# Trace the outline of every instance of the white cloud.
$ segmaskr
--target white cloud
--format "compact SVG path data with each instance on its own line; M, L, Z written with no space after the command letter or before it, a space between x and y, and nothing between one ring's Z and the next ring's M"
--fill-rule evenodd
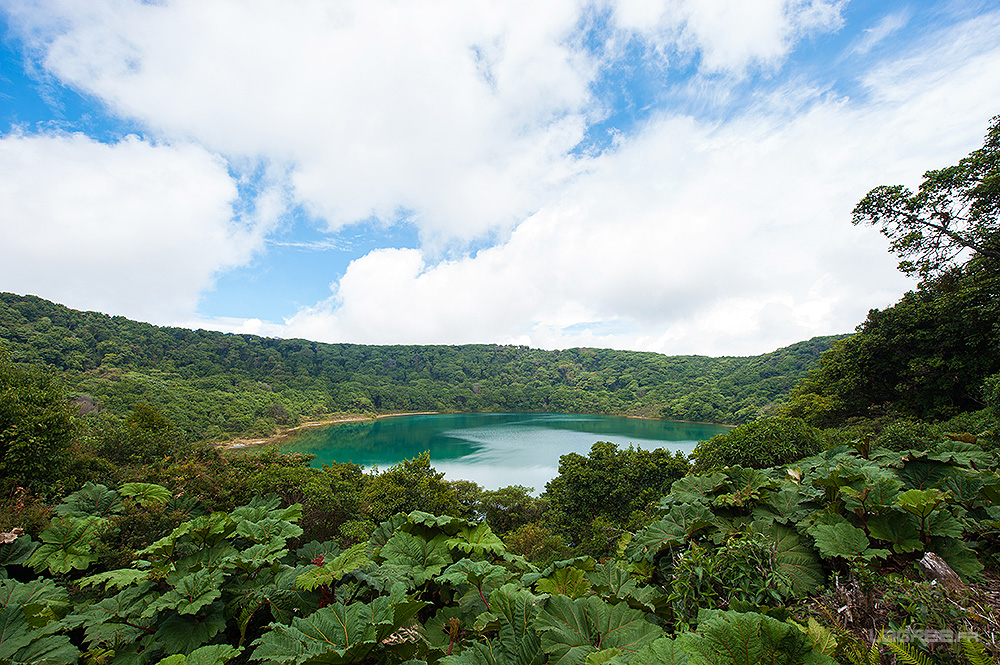
M392 221L400 214L411 215L427 234L471 238L491 228L506 228L536 205L540 196L576 170L567 152L583 137L593 63L567 41L580 12L576 0L485 2L419 0L403 3L379 0L331 3L323 0L297 2L226 0L180 0L163 5L124 0L44 0L25 8L16 4L9 9L43 55L45 66L60 78L99 97L120 114L140 120L166 136L192 139L227 155L263 156L292 164L291 179L296 195L333 228L374 215Z
M887 15L871 28L865 29L861 37L857 39L850 50L854 53L863 55L868 53L877 45L897 32L908 24L913 12L907 8Z
M26 232L14 236L26 258L0 277L14 285L32 270L50 297L137 316L193 311L195 294L211 285L216 271L247 262L269 226L233 224L234 183L219 158L261 160L283 170L292 195L333 229L374 215L389 221L403 215L420 229L424 245L417 249L381 248L352 261L329 298L283 322L218 320L224 329L367 343L500 341L551 347L583 344L684 353L757 353L816 334L848 331L873 307L892 302L907 285L875 231L850 227L850 208L870 187L885 182L914 182L925 168L952 162L977 144L1000 93L998 15L982 16L867 73L864 100L837 99L824 81L792 81L748 110L730 106L725 123L662 113L600 157L577 157L570 152L601 113L590 87L616 49L591 54L579 41L580 19L595 7L583 0L410 2L301 0L293 6L278 0L176 0L166 4L119 0L0 0L51 73L144 124L162 143L154 146L135 139L104 147L82 137L7 137L10 220L39 219L55 242L51 249ZM639 37L660 59L694 58L702 75L692 79L689 94L730 99L731 83L756 68L776 78L798 40L841 27L843 2L815 0L665 0L659 3L622 0L596 7L611 7L609 40ZM491 231L500 242L473 255L441 261L437 242L474 240ZM90 262L57 238L59 225L71 213L85 231L69 237L89 251ZM262 215L272 220L289 204L277 189L261 200ZM44 163L33 171L23 165L33 153ZM84 273L93 283L65 278Z
M156 322L169 322L194 313L199 293L212 285L216 272L246 262L262 241L262 234L276 206L263 196L255 218L235 219L232 206L238 192L223 160L193 145L155 146L132 136L113 144L102 144L79 134L10 135L0 138L0 282L7 291L39 294L76 308L106 311Z
M988 74L1000 69L1000 26L987 21L938 35L938 42L914 45L920 55L886 64L866 80L873 101L862 104L821 95L790 118L781 104L767 104L721 125L664 114L613 153L601 156L556 199L520 224L505 243L464 259L432 264L418 250L381 250L355 261L336 287L336 297L287 321L289 333L329 340L393 342L505 341L548 347L588 345L682 353L761 353L814 335L849 332L870 309L892 303L911 283L895 270L896 261L875 229L850 226L851 207L874 185L899 182L915 185L924 169L951 163L978 145L1000 93L1000 80ZM986 32L964 42L961 59L953 59L956 39L973 28Z
M132 0L40 0L27 4L4 0L13 22L42 56L46 68L62 80L100 98L122 116L138 119L163 136L196 141L227 156L244 155L288 163L295 194L333 229L374 216L391 221L405 215L422 230L425 238L469 240L491 231L504 232L544 203L549 195L583 166L568 152L583 139L588 120L601 112L589 88L602 63L579 42L579 24L592 5L584 0L473 0L351 1L303 0L292 5L280 0L175 0L169 3L143 3ZM642 33L654 43L676 39L685 50L700 49L707 70L741 70L750 62L779 63L799 37L817 30L837 27L840 3L827 0L769 0L741 3L692 1L662 3L652 17L637 17L637 4L624 1L613 3L618 28Z
M641 34L667 52L677 50L684 54L699 54L703 72L741 75L750 64L773 67L781 63L798 40L813 33L838 29L842 25L841 10L846 3L841 0L763 0L736 2L725 0L621 0L614 4L616 23L620 28Z

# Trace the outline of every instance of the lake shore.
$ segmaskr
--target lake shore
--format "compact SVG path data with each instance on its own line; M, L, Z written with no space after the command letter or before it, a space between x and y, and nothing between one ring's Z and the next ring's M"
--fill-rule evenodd
M317 421L310 421L263 438L252 438L242 437L215 443L215 446L224 450L255 448L279 444L300 432L308 429L344 423L374 421L382 419L403 416L428 415L435 415L441 412L402 412L377 415L373 417L368 415L348 415Z
M345 423L373 421L394 417L422 415L438 415L443 412L431 411L422 412L398 412L378 415L373 417L368 415L347 415L316 421L310 421L263 438L242 437L215 443L216 447L226 450L239 450L280 444L304 430L313 428ZM724 424L682 420L671 421L703 425L714 425L731 428L736 426ZM652 421L664 419L651 416L635 415L622 415L621 417Z

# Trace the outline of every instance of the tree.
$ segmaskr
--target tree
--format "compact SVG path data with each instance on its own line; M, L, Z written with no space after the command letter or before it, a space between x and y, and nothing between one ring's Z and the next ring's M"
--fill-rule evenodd
M916 194L902 185L875 187L859 202L853 212L853 223L877 225L891 242L890 249L902 259L898 267L904 272L926 278L942 275L956 266L969 252L994 262L1000 262L1000 230L997 225L1000 214L1000 114L992 119L983 147L971 153L956 165L926 172Z
M637 448L619 449L615 443L598 441L593 445L587 457L574 452L560 457L559 475L548 483L543 498L549 501L558 527L571 543L578 546L594 539L595 527L604 527L609 521L618 526L618 535L628 526L633 514L642 511L669 491L671 484L686 474L690 467L684 455L660 449L650 451ZM607 551L585 551L600 556L608 555Z
M735 465L760 469L775 466L780 466L819 452L822 446L820 432L797 417L772 416L741 425L730 431L699 443L691 455L695 460L693 471L697 474Z
M0 352L0 478L19 485L25 485L37 490L48 490L66 468L69 460L69 449L76 426L72 408L53 374L14 364L6 353Z
M444 472L438 472L431 466L429 452L425 451L411 460L405 460L381 473L372 476L363 491L363 498L369 504L372 517L379 522L385 521L398 512L408 512L418 510L445 515L460 515L465 512L465 507L459 503L455 488L444 478Z

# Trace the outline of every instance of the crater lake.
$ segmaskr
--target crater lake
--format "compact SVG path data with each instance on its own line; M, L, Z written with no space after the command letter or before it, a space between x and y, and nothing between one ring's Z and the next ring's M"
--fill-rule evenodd
M432 466L449 480L470 480L488 489L520 484L542 492L547 482L558 475L559 457L573 451L585 456L596 441L610 441L625 449L631 445L645 449L661 448L690 454L697 442L731 429L720 425L609 416L547 413L475 413L391 416L369 421L343 423L308 429L296 435L281 447L281 452L297 452L317 455L311 464L316 467L334 462L352 462L368 468L386 468L429 450Z

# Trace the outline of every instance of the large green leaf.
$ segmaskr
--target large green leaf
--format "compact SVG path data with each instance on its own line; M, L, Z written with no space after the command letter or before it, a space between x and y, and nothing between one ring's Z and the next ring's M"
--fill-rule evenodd
M122 506L118 493L102 485L93 483L88 481L81 489L67 496L55 509L56 514L65 517L84 517L88 516L107 517L113 514L121 512Z
M54 623L68 608L68 597L65 591L49 580L38 580L27 583L4 579L0 581L0 662L21 663L45 663L56 665L75 663L80 655L67 636L53 634L49 627L59 625Z
M906 462L903 468L897 472L900 478L909 489L928 489L934 487L950 475L959 471L955 467L940 461L930 460L922 458Z
M711 503L712 495L727 482L728 478L724 473L711 473L684 477L674 482L671 486L667 499L678 503Z
M170 491L166 488L160 485L149 483L133 482L135 483L125 483L120 487L119 492L122 496L131 497L135 499L141 506L148 507L166 504L172 497Z
M985 485L983 476L980 472L966 471L967 472L953 474L944 480L941 485L941 489L950 492L953 501L965 507L970 508L981 501L981 493Z
M640 558L652 561L656 554L664 550L680 546L686 542L687 535L683 528L675 522L658 520L651 523L635 534L627 549L628 553L633 560Z
M464 584L469 584L478 587L490 582L495 589L510 580L513 574L505 568L485 561L476 561L466 558L451 565L435 580L439 583L448 583L456 586Z
M291 538L296 538L303 534L303 529L290 521L267 517L255 522L245 520L239 522L236 531L237 535L244 537L256 543L271 544L273 548L279 549L283 547L286 541Z
M447 540L448 547L456 548L467 554L475 554L482 555L486 553L503 554L505 550L504 544L494 533L486 522L471 526L463 526L459 528L455 535Z
M197 615L183 615L171 613L164 619L156 624L157 628L155 638L164 645L165 651L169 654L181 653L189 654L209 641L226 627L225 604L221 601L217 601Z
M893 512L875 516L869 519L867 526L872 537L890 543L895 553L906 553L923 549L923 544L920 539L919 526L914 516L900 511Z
M973 468L986 470L992 468L997 464L993 455L985 451L976 444L948 439L937 444L933 450L926 455L928 459L940 461Z
M539 665L545 661L545 655L542 650L541 641L534 627L542 600L529 592L510 583L494 591L490 597L492 610L500 619L499 643L500 649L506 656L507 661L513 665Z
M168 609L173 610L182 615L193 615L198 613L205 607L211 604L220 597L222 592L220 587L224 578L223 571L205 569L200 569L195 572L180 578L172 589L162 595L147 607L143 616L148 617L152 616L155 612Z
M337 603L317 611L307 617L294 619L291 625L269 624L270 630L254 642L255 649L251 658L268 663L317 663L340 664L360 662L386 638L412 618L425 603L406 599L397 586L393 594L376 598L371 604L355 603L348 605Z
M810 498L805 495L801 486L795 485L787 485L779 491L772 493L769 499L769 506L775 511L776 515L787 520L797 521L806 515L810 511L802 504Z
M274 494L255 496L248 504L234 509L231 514L232 519L238 522L246 521L253 522L258 522L265 519L274 519L292 522L299 520L304 512L301 504L293 504L285 508L280 508L281 498Z
M370 550L377 550L384 546L395 532L405 525L409 524L408 517L405 513L397 513L384 522L380 523L368 540Z
M223 665L231 660L241 653L242 648L234 647L227 644L205 646L196 649L186 656L182 654L176 654L160 660L157 665Z
M841 522L833 525L823 524L815 525L809 528L808 533L815 539L817 547L822 556L827 558L840 557L851 560L858 559L868 560L875 557L886 557L890 553L885 549L871 549L868 537L863 530L857 528L846 522Z
M462 529L472 527L473 523L463 518L445 515L434 515L423 511L415 510L410 513L407 517L410 524L421 525L448 535L457 535Z
M67 591L51 580L38 579L23 583L10 579L1 579L0 584L0 607L18 607L31 627L39 628L64 616L71 609Z
M893 473L887 470L869 466L863 467L864 482L862 487L856 488L850 486L840 487L840 493L848 509L868 513L875 513L884 512L890 509L902 486L902 481Z
M774 567L790 582L792 593L796 596L804 596L818 588L825 582L825 575L817 553L799 535L795 529L778 524L774 524L766 530L775 543L774 556Z
M452 563L447 536L441 534L429 541L420 536L403 531L397 531L381 549L381 555L385 560L385 566L396 570L412 578L416 586L420 586L443 571L445 567Z
M951 538L933 538L930 549L942 557L948 565L966 581L973 581L979 578L983 567L976 556L975 552L960 540Z
M95 516L88 516L80 518L63 517L53 520L49 527L40 534L42 543L25 563L37 572L47 568L52 574L67 573L74 569L86 570L97 558L97 554L93 552L93 548L107 523L105 519Z
M33 551L38 547L38 543L34 542L29 535L24 534L22 535L13 535L8 539L0 541L0 577L3 577L3 568L6 566L22 564L27 561ZM13 534L21 533L16 529Z
M613 606L596 597L573 599L563 596L551 596L546 601L538 620L538 628L542 633L542 649L550 655L549 662L553 665L580 665L585 662L587 655L596 651L612 648L616 648L628 653L634 652L646 644L663 635L662 629L646 620L644 613L633 609L622 603Z
M555 570L551 576L539 580L534 586L539 593L554 594L560 594L572 598L579 598L585 596L591 588L591 582L587 580L585 571L575 568L568 567Z
M767 501L772 491L778 489L778 483L761 470L739 466L728 467L723 471L728 477L728 492L715 497L711 504L718 506L729 506L739 508L753 505L762 501Z
M115 648L119 644L134 643L153 629L153 619L149 617L143 618L144 611L158 595L157 586L152 582L146 582L137 586L127 587L114 596L101 600L100 602L78 608L75 614L64 621L74 627L83 627L85 631L85 640L93 647Z
M690 662L688 655L675 640L668 637L661 637L640 648L630 659L626 660L619 656L609 661L609 665L659 665L686 665Z
M297 584L300 588L311 591L321 586L330 584L341 579L347 574L370 563L367 543L359 543L320 566L312 568L298 577Z
M130 569L118 569L86 577L81 579L77 582L79 586L85 588L89 586L104 585L105 592L113 588L119 589L127 587L139 582L149 577L149 572L144 570Z
M554 562L539 572L528 572L521 576L521 583L526 586L531 586L540 579L551 576L553 572L561 568L572 567L587 571L595 570L596 562L591 556L579 556L572 558Z

